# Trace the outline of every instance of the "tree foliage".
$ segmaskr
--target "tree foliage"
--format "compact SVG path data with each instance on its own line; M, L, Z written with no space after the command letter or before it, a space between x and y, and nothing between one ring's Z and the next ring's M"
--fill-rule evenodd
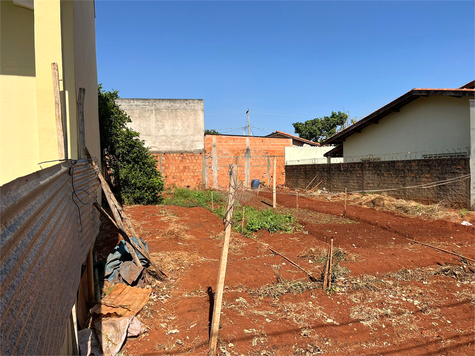
M294 128L296 133L302 138L316 142L320 143L326 139L332 136L336 133L337 128L345 124L348 118L347 114L339 111L337 112L332 111L331 116L325 116L321 118L317 118L303 122L297 122L292 124Z
M205 135L219 135L221 134L217 131L213 129L206 129L204 132Z
M130 117L117 105L116 101L119 97L117 90L104 91L100 84L98 90L100 134L101 146L104 157L112 171L113 188L119 195L122 201L128 204L153 204L161 201L160 193L164 190L164 183L161 175L157 168L157 161L139 137L139 133L126 126L131 122Z

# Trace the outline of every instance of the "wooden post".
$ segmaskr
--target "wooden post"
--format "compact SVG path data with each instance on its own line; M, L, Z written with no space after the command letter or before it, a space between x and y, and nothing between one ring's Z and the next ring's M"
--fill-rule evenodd
M243 207L242 216L241 229L242 234L244 230L245 212L245 205Z
M211 191L211 207L214 212L214 204L213 191Z
M348 217L347 216L347 189L345 186L345 191L344 206L344 218Z
M56 127L57 133L58 155L58 159L65 159L66 157L65 152L65 148L64 131L62 119L62 109L60 89L60 84L58 64L53 62L51 65L52 70L53 90L55 105L55 109Z
M297 190L296 193L296 209L299 209L299 205L298 200L299 194Z
M85 157L85 149L86 145L85 136L84 110L85 89L83 88L79 88L77 103L77 111L78 129L79 133L78 146L78 158L82 158Z
M273 207L275 210L276 206L276 157L274 157L273 173Z
M329 263L329 267L328 284L328 289L331 290L332 276L332 271L333 253L333 237L331 237L330 255Z
M330 248L329 248L327 256L327 261L325 265L324 278L323 285L323 289L327 288L328 276L329 267L330 255Z
M142 265L135 251L135 248L131 246L130 242L131 242L130 238L129 237L123 228L123 224L122 227L118 226L117 224L112 217L110 217L108 213L96 202L93 202L94 205L102 215L108 219L119 232L124 239L125 244L131 255L135 264L140 267L142 266Z
M231 222L235 197L237 186L237 181L234 163L230 167L230 172L229 191L227 211L225 222L225 234L219 270L216 289L210 335L209 346L209 355L216 355L219 327L221 309L227 261L231 230Z
M94 289L95 291L94 274L93 253L93 249L92 247L89 251L86 262L87 276L87 288L88 296L87 298L89 303L95 302L95 294Z

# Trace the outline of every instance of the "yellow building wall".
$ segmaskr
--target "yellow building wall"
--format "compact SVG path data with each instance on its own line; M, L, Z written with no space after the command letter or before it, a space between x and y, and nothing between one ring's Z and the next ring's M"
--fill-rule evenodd
M0 4L1 25L0 34L1 47L0 76L0 185L10 181L18 177L26 175L39 169L38 134L35 65L34 26L34 11L14 5L12 1L2 0Z
M75 53L74 12L74 1L61 1L62 44L63 62L63 94L64 118L67 123L67 145L69 154L69 158L78 159L78 134L77 111L77 99L75 71Z
M47 0L35 0L34 10L21 7L8 0L0 0L1 26L0 99L0 186L20 177L58 163L59 155L51 63L58 63L62 102L62 116L66 130L65 135L67 158L79 159L78 149L77 94L80 87L86 88L85 107L85 124L86 144L93 156L100 159L100 149L98 115L96 56L95 45L95 25L94 4L92 0L73 1ZM54 161L49 163L38 164L45 161Z
M86 144L92 156L97 158L101 162L100 138L98 113L97 74L95 26L95 10L93 1L74 1L74 34L75 56L76 89L85 88L85 128Z
M59 77L62 78L61 17L61 11L60 0L50 0L46 1L35 1L34 15L35 23L35 36L36 70L37 104L39 155L39 161L49 161L59 159L58 148L57 129L55 113L55 105L51 64L58 63L59 71Z

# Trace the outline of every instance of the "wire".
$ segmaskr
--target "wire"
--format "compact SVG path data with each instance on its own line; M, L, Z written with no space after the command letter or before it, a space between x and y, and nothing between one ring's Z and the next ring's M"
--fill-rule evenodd
M83 230L82 218L81 213L80 207L73 197L75 197L83 206L88 204L81 200L78 194L78 192L85 192L87 196L91 196L87 190L83 189L75 189L74 177L74 173L75 165L77 164L77 160L70 160L69 175L71 176L71 180L72 188L71 198L73 202L76 206L78 211L78 215L81 228L80 232L84 231Z

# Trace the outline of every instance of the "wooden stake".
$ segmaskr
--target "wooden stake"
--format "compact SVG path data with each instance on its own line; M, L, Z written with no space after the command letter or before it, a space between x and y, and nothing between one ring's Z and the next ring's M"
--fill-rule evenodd
M308 193L310 193L314 191L315 189L316 191L316 188L324 181L321 181L317 184L313 187L313 188L308 191Z
M273 175L273 207L275 210L276 206L276 157L274 157L274 163L273 168L274 166Z
M331 237L330 255L329 264L329 268L328 285L328 289L331 290L332 278L332 272L333 254L333 237Z
M345 191L344 206L344 218L348 217L347 216L347 189L345 186Z
M79 133L78 148L78 157L81 158L85 157L85 149L86 145L85 136L84 110L85 89L83 88L79 88L77 103L77 111L78 129Z
M65 159L65 149L64 130L62 118L62 107L60 89L59 71L57 63L52 63L51 66L52 70L53 90L55 106L56 129L57 133L58 155L58 159Z
M475 262L475 260L464 256L456 253L439 248L428 244L417 241L412 239L406 238L408 240L413 242L419 244L435 249L445 253L453 255L466 260L468 261Z
M237 181L234 163L230 167L230 173L229 190L227 212L225 222L225 234L218 276L217 285L215 292L215 299L211 327L209 345L209 355L216 355L219 327L221 309L226 269L231 230L231 222L235 197L237 186Z
M142 265L136 253L134 247L133 249L130 243L131 240L125 231L117 225L113 218L96 202L94 202L94 205L99 212L115 226L118 231L124 239L125 244L129 250L134 262L137 266L142 267Z
M323 289L326 289L327 287L329 266L330 256L330 246L328 252L327 256L327 260L325 265L324 280L323 285Z
M92 247L89 251L86 262L87 276L87 286L88 302L95 302L95 292L94 274L93 253L93 249Z
M299 205L298 200L299 194L297 190L296 193L296 209L299 209Z
M311 184L317 177L319 175L316 175L310 182L306 187L305 190L306 191Z
M311 273L303 268L293 261L288 258L287 257L271 248L269 248L270 251L280 256L299 269L308 275L308 276L312 282L316 282L317 280Z
M211 207L214 212L214 204L213 191L211 191Z
M157 273L163 275L161 276L167 278L167 276L164 272L160 270L152 260L151 257L141 242L139 238L135 233L135 231L125 215L121 206L117 201L105 179L91 156L86 146L85 151L87 157L96 171L103 191L110 208L114 216L113 220L96 202L95 204L99 211L104 215L109 218L119 231L119 233L123 236L127 246L137 266L142 266L139 259L136 255L135 250L141 253L141 255L145 257L155 269ZM132 233L133 232L138 243L138 245L130 238L122 221L122 215ZM129 248L130 244L132 247Z
M244 228L245 214L245 205L243 206L242 217L241 228L241 232L244 232Z

